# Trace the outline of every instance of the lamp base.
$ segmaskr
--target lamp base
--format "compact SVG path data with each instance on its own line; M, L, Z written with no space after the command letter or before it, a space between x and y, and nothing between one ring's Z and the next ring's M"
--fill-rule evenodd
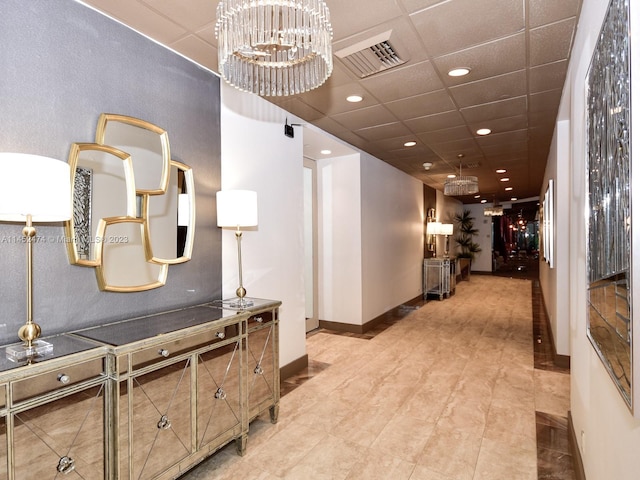
M34 340L30 346L23 344L12 345L6 348L6 356L9 360L17 363L31 360L37 357L42 357L53 354L53 344L42 340Z
M243 297L238 297L238 298L230 302L228 305L233 308L243 309L254 305L254 302Z

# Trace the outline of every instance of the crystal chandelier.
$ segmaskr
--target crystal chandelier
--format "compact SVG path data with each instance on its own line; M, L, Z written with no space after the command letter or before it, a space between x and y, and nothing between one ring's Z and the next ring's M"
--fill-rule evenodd
M444 183L444 194L450 196L460 196L474 194L479 191L478 178L475 176L466 176L462 175L462 163L460 166L460 175L453 178L446 179Z
M226 81L237 88L263 96L284 96L302 93L322 85L331 74L333 67L331 47L332 35L329 12L324 0L221 0L218 5L215 32L218 41L219 71Z

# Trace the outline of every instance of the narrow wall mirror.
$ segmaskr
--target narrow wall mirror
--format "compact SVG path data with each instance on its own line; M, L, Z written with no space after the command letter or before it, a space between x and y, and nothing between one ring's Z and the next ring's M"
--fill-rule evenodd
M96 143L77 143L72 145L69 158L71 168L74 210L72 219L67 225L69 262L80 266L95 267L98 285L101 290L120 292L144 291L164 285L167 277L168 265L186 262L191 258L195 233L195 189L192 169L184 163L170 160L168 134L164 129L136 118L112 114L101 114L96 131Z

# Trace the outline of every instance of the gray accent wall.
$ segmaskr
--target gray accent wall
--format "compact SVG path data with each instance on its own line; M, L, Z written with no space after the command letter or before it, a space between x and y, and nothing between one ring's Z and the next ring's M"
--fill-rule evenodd
M45 336L127 318L209 301L221 296L221 231L216 226L215 193L220 187L220 85L218 76L74 0L1 0L0 9L0 151L29 153L67 160L71 144L75 142L93 142L97 119L101 113L117 113L144 119L168 131L172 158L193 167L196 193L196 234L192 260L184 264L170 266L166 286L138 294L99 292L93 268L69 265L62 224L36 225L39 241L34 246L34 320L41 325ZM18 342L17 331L26 319L26 246L21 240L22 224L0 223L0 344ZM13 180L0 171L0 185Z

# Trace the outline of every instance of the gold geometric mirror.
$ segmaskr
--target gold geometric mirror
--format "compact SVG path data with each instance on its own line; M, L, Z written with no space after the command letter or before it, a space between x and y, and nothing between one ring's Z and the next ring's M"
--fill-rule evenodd
M72 264L95 268L99 288L104 291L123 292L137 292L160 287L166 283L168 265L186 262L191 258L195 233L195 189L192 169L183 163L171 160L168 133L163 129L146 121L122 115L101 114L96 131L96 143L76 143L72 145L69 158L73 196L73 217L66 225L69 259Z

